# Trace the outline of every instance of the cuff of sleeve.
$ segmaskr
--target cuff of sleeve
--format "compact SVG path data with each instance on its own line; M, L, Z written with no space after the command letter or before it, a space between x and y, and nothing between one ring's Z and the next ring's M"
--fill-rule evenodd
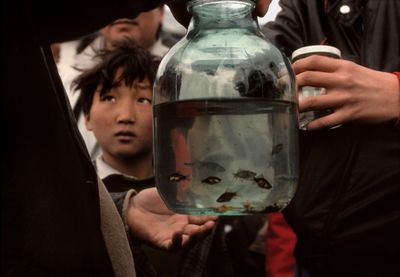
M138 193L135 190L131 189L127 191L123 200L122 207L122 218L126 232L130 233L129 232L129 227L127 223L127 214L129 206L130 199Z
M395 123L395 127L399 129L400 129L400 111L399 112L399 114L397 119ZM400 87L400 72L393 72L393 75L394 73L397 77L399 81L399 89ZM400 110L400 88L399 90L399 110Z

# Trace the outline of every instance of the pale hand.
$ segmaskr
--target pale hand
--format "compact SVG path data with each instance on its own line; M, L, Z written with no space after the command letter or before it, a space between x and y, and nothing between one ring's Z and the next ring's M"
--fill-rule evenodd
M140 191L136 196L131 198L130 204L127 212L126 219L132 235L156 247L167 250L173 250L188 246L210 231L214 227L215 223L216 217L198 216L191 216L179 214L175 214L166 207L160 196L155 188L151 188Z
M398 79L394 74L373 70L349 61L320 56L311 56L297 61L293 64L293 68L296 74L296 79L299 90L302 86L312 86L326 88L326 94L322 95L303 98L299 101L299 112L323 109L334 109L333 113L315 120L308 124L307 129L314 130L329 127L348 122L380 123L396 119L399 114L399 101L400 95Z

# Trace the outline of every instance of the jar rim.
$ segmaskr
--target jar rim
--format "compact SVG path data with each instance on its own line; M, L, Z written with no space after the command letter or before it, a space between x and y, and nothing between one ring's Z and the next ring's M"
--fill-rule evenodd
M192 7L196 5L205 3L210 4L224 1L225 2L242 2L250 3L254 5L255 5L256 0L189 0L187 3L187 9L189 12L192 8Z
M300 56L306 55L317 54L330 54L338 57L339 59L341 56L341 51L337 48L332 46L326 45L309 45L311 46L307 46L296 49L292 54L292 60L294 60Z

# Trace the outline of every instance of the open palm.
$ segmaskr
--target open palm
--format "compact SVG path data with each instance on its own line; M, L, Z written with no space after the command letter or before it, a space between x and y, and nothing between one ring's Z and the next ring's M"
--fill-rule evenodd
M127 213L127 221L132 235L157 247L168 250L172 250L188 246L213 228L216 217L198 216L192 216L180 214L176 214L169 210L166 206L155 188L151 188L142 191L132 198Z

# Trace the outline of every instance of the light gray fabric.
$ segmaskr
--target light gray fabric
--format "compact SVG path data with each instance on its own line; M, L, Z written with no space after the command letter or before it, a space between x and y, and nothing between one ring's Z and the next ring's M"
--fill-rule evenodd
M135 277L136 275L132 254L129 245L128 239L125 232L126 228L109 194L100 178L98 178L101 216L101 227L105 242L116 277ZM133 190L132 193L127 194L127 200L131 197L134 192ZM128 200L124 202L124 206L128 206Z

